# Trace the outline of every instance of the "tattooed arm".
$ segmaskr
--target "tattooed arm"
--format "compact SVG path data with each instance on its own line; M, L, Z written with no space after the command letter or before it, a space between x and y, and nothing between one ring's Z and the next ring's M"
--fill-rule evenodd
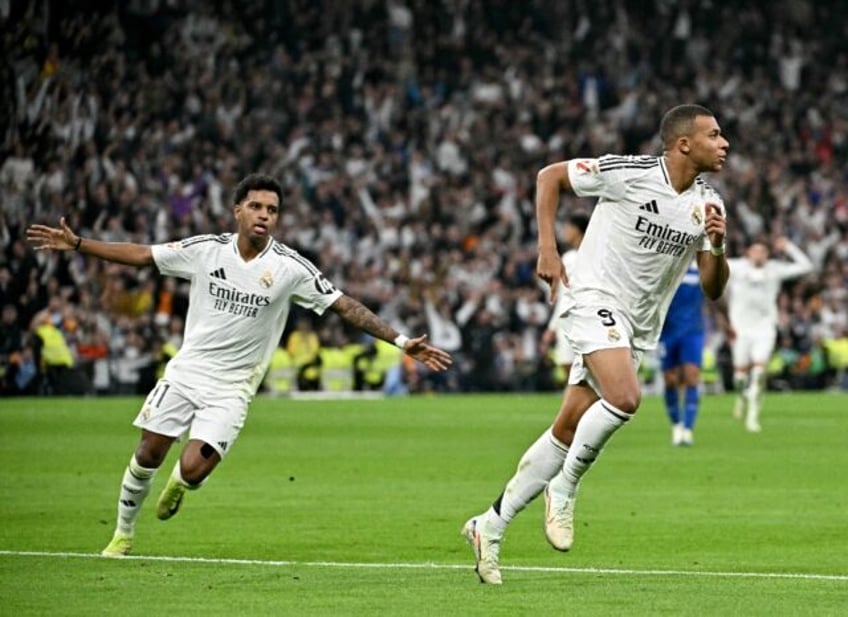
M343 320L377 338L393 343L399 334L396 330L360 302L346 295L342 295L328 308L338 314ZM442 371L448 368L452 362L450 355L444 351L426 343L426 334L422 336L408 339L403 346L403 351L410 356L434 370Z

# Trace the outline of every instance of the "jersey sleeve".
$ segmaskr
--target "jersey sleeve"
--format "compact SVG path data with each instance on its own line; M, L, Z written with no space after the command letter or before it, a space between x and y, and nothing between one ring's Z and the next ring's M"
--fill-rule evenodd
M298 256L298 274L292 295L292 301L296 304L320 315L341 296L342 292L335 287L314 265L302 256Z
M802 276L814 270L814 265L810 259L802 250L792 243L786 243L785 251L792 261L791 263L781 262L776 262L778 275L781 280L791 279Z
M609 155L605 155L599 158L570 159L567 164L569 180L575 194L581 197L601 197L611 200L615 200L624 196L628 177L632 174L633 166L626 162L637 157L624 157Z
M201 256L206 249L218 237L213 235L202 235L164 244L152 245L151 250L154 261L159 271L164 275L192 280L199 266L204 261Z

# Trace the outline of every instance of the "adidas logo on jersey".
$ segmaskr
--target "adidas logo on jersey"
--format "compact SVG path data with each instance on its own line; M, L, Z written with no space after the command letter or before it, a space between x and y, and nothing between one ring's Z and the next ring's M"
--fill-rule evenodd
M656 200L652 200L644 204L639 207L639 210L646 211L655 214L659 214Z
M210 273L210 276L223 280L226 280L227 278L225 274L224 268L218 268L220 269L214 271Z

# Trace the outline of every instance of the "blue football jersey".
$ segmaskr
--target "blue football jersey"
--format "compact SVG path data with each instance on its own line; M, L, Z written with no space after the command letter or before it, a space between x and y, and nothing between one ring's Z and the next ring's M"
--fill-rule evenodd
M694 262L689 268L673 298L666 317L661 335L661 339L675 338L691 334L699 334L704 332L703 303L704 296L701 288L698 270Z

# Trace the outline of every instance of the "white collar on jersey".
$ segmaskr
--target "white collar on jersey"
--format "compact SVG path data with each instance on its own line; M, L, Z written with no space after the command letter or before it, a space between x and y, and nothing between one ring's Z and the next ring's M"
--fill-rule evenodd
M674 188L670 180L670 175L669 175L664 154L659 157L659 165L665 181L668 186L674 190Z
M239 236L238 233L233 233L232 238L231 245L235 255L241 260L247 262L242 256L238 248L238 240ZM269 236L268 241L262 251L258 254L252 259L250 261L261 258L271 249L274 244L274 238Z

